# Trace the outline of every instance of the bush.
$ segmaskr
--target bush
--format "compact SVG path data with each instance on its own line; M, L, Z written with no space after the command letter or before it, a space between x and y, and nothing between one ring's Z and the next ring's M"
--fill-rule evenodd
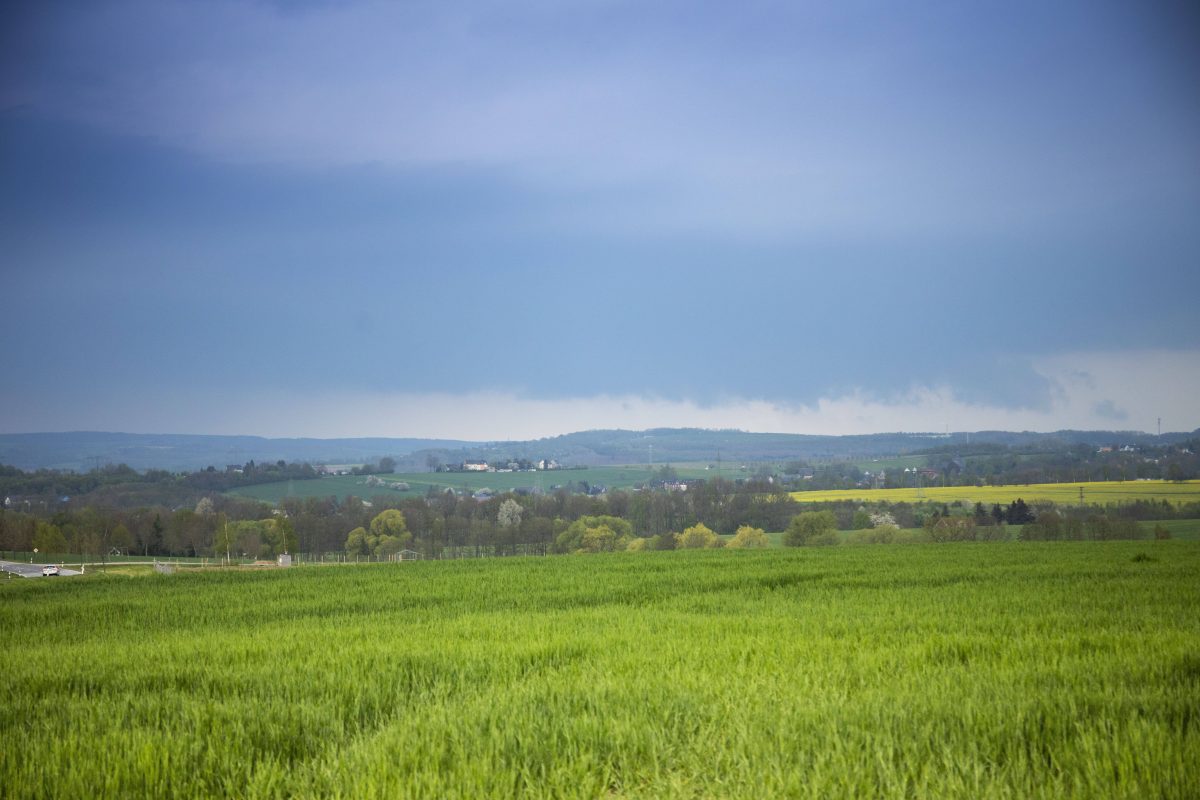
M1041 522L1036 522L1023 525L1019 531L1017 537L1019 541L1045 541L1058 538L1054 533L1054 529Z
M942 516L928 529L933 542L972 541L976 538L974 517Z
M625 520L611 516L583 516L566 528L556 539L553 550L560 553L583 552L597 552L617 550L623 550L632 538L632 526Z
M714 532L702 523L698 524L684 530L677 538L677 547L683 549L717 548L724 546L724 541Z
M1023 525L1018 535L1020 541L1077 540L1132 540L1146 538L1146 534L1135 519L1103 515L1093 515L1084 520L1072 517L1064 517L1052 511L1039 515L1037 521ZM1169 537L1169 533L1161 526L1157 526L1153 534L1158 539L1160 527Z
M770 546L770 541L766 533L760 528L754 528L743 524L737 531L733 539L729 541L727 546L734 548L765 548Z
M803 546L836 545L838 541L836 528L837 520L833 513L829 511L805 512L793 517L784 535L783 540L784 545L792 547Z
M674 533L665 532L660 535L649 538L647 545L649 549L660 550L676 550L677 538Z
M990 524L981 526L977 526L976 533L977 539L984 541L1008 541L1010 537L1008 529L1002 524Z
M1130 519L1116 518L1105 516L1093 516L1087 520L1086 527L1089 538L1095 540L1128 540L1145 538L1137 521Z
M898 524L896 519L893 514L884 510L882 510L870 515L870 522L872 527L876 528L887 527L898 528Z
M848 541L853 544L889 544L895 542L899 529L894 525L888 525L884 524L873 528L857 531L850 534Z

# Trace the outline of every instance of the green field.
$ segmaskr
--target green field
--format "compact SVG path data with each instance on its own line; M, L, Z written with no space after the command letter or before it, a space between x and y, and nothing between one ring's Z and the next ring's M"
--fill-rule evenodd
M1200 746L1200 544L1181 541L883 546L741 552L709 551L303 568L289 570L16 581L0 584L0 782L6 797L589 797L1195 798Z
M287 497L321 497L353 495L367 499L375 495L423 496L431 486L438 489L451 488L473 491L484 489L500 492L532 487L546 492L570 482L584 482L613 489L628 489L645 482L651 474L645 466L631 465L533 472L489 473L410 473L378 476L384 481L409 483L407 492L367 485L367 476L330 476L312 480L298 480L255 485L232 490L228 494L251 498L274 504ZM1138 500L1167 500L1173 503L1200 502L1200 481L1109 481L1099 482L970 487L932 487L900 489L864 489L793 492L792 497L801 502L824 502L842 500L905 502L911 503L924 501L1008 504L1018 498L1031 502L1046 500L1069 505L1078 504L1082 487L1085 504L1123 503ZM674 466L680 478L714 478L717 473L700 465ZM719 474L730 479L744 476L737 466L727 465Z
M1079 504L1081 488L1085 504L1127 503L1138 500L1166 500L1172 503L1200 502L1200 480L1178 482L1160 481L1119 481L972 487L935 487L896 489L866 489L795 492L790 496L801 502L825 502L843 500L902 502L912 503L925 501L999 504L1008 504L1020 498L1028 503L1043 500L1069 505Z
M449 487L473 491L487 488L499 493L523 488L535 488L547 492L556 486L581 481L614 489L629 489L650 479L653 474L645 465L634 465L530 472L477 472L409 473L377 476L387 482L407 482L410 487L408 492L399 492L387 488L367 486L367 476L329 476L311 480L288 481L242 487L227 493L274 503L286 497L320 497L353 495L367 499L376 495L423 496L431 486L440 489ZM716 470L706 470L703 465L673 466L680 478L714 477ZM728 478L745 474L727 465L720 473Z
M1179 520L1153 521L1139 522L1144 538L1153 540L1155 533L1155 528L1159 526L1166 529L1172 539L1200 542L1200 519L1183 519ZM898 531L900 541L921 541L923 528L906 528ZM783 532L768 532L767 535L771 543L771 547L783 547ZM1017 541L1022 525L1005 525L1008 537L1013 541ZM839 534L840 544L852 544L854 532L842 530ZM727 541L734 538L730 535L724 537Z
M860 469L874 473L883 470L902 470L909 467L925 467L930 457L924 455L883 457L866 459L855 459L851 462Z

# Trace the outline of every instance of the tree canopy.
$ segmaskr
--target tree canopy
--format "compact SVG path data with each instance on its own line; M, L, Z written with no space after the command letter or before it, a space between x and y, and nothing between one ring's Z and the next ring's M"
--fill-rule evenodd
M770 546L770 541L766 533L760 528L743 525L737 531L733 539L729 541L728 546L734 548L766 548Z
M820 511L804 512L792 518L787 529L784 534L783 543L787 546L804 546L829 545L837 543L837 519L831 511Z
M702 523L698 523L686 529L677 536L677 546L682 549L716 548L724 546L724 541L714 532Z
M599 516L584 516L569 525L556 539L555 548L556 552L595 552L623 550L633 537L633 529L629 522L618 517L603 515Z

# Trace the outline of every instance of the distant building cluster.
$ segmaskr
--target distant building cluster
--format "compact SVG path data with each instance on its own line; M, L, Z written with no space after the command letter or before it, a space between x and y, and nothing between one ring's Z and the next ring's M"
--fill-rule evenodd
M464 460L459 466L452 465L439 467L439 471L486 472L497 472L501 473L545 471L563 469L562 465L554 459L541 459L535 462L525 459L517 459L494 465L484 460Z
M336 476L353 474L353 471L364 466L363 464L326 464L317 467L318 472L323 475Z

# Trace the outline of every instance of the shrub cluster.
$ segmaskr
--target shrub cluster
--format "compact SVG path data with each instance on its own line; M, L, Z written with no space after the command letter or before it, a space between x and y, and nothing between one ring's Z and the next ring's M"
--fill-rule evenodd
M1050 510L1038 515L1036 521L1023 526L1017 538L1024 541L1079 540L1125 540L1147 538L1136 520L1117 516L1091 515L1085 518L1065 516L1056 511Z

